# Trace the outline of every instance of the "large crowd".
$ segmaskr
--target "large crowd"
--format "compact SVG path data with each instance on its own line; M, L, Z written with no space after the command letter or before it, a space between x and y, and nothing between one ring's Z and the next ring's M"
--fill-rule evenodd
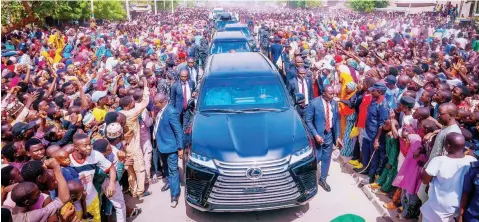
M152 198L148 186L163 178L167 180L161 191L171 190L171 207L176 207L180 193L178 160L191 142L191 119L195 111L189 100L198 97L197 87L201 82L214 24L209 19L210 8L179 8L172 14L167 12L135 16L131 22L106 22L100 26L92 22L88 28L72 24L55 27L29 27L2 34L1 87L2 221L100 221L104 219L123 221L141 212L132 199ZM377 12L365 14L343 9L329 10L325 8L305 10L281 8L231 8L239 17L241 22L249 25L261 52L275 64L292 98L299 92L306 97L297 109L315 140L321 172L318 184L328 192L335 187L326 182L329 164L334 153L347 158L356 172L367 174L369 187L376 194L389 196L392 201L383 207L400 211L398 219L420 219L424 221L479 221L479 53L479 36L475 25L455 23L454 7L449 4L437 8L434 12L415 14ZM338 125L334 144L321 133L316 133L315 110L322 101L328 113L338 116L338 121L326 120L326 126Z

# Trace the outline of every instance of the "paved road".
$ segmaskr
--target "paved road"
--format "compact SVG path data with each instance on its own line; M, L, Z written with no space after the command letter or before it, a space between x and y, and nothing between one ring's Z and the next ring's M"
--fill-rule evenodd
M353 178L349 175L343 172L339 163L332 161L328 181L332 188L332 191L328 193L321 189L314 199L306 205L292 208L261 212L239 213L212 213L202 212L187 206L182 195L178 205L175 209L169 207L169 192L160 192L164 182L160 182L152 185L149 189L153 192L152 196L146 197L142 203L136 204L144 210L138 217L129 221L149 222L166 221L187 221L208 222L219 221L223 222L246 221L273 221L277 222L290 221L313 221L318 222L329 221L338 216L349 213L355 214L364 218L367 222L380 221L385 221L366 197L361 190L356 187ZM295 214L303 212L303 215L299 217ZM181 187L182 191L185 187Z

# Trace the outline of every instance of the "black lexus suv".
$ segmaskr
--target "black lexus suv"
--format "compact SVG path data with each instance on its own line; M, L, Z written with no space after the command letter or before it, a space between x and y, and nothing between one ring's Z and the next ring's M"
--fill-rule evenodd
M185 198L190 206L202 211L234 212L243 211L256 211L290 207L305 204L317 194L316 158L312 139L305 124L297 113L295 106L304 100L304 96L298 93L293 100L289 95L279 73L273 64L261 53L245 52L211 55L207 60L204 77L199 87L199 97L195 105L195 113L192 126L192 141L190 146L186 147L184 157L184 169L186 185Z

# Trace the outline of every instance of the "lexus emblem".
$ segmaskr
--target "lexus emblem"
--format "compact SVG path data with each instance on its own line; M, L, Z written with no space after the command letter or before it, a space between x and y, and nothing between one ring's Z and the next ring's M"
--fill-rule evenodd
M261 169L260 168L252 167L253 168L248 168L246 171L246 177L252 180L256 180L262 177L263 173Z

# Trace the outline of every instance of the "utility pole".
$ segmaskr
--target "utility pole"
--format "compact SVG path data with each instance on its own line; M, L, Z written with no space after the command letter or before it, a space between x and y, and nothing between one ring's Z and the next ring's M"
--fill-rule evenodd
M128 21L131 22L130 11L129 4L129 0L126 0L126 8Z
M156 16L157 14L157 0L154 0L155 14Z
M174 4L173 0L171 0L171 13L174 14L174 5L173 2Z
M91 18L94 19L94 9L93 0L90 1L91 5Z
M163 10L166 10L166 8L165 4L166 0L163 0Z

